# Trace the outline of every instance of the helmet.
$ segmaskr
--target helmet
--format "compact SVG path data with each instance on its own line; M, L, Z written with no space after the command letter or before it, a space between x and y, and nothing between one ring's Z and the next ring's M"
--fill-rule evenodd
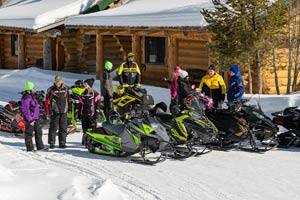
M135 56L135 54L131 52L129 53L128 53L127 57L131 57Z
M111 70L113 66L113 65L110 61L106 61L105 64L104 68L107 70Z
M34 89L34 84L32 82L26 81L25 84L25 89L26 91Z

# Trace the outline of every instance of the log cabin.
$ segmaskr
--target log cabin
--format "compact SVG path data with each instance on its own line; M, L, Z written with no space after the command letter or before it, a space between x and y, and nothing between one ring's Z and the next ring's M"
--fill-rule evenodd
M166 0L162 1L158 0L142 0L136 1L130 0L125 4L116 8L99 12L72 17L65 19L65 26L70 29L79 30L85 39L86 38L82 54L81 63L86 66L94 67L97 77L103 69L103 63L107 60L111 61L116 68L125 60L128 53L132 52L136 55L135 59L142 71L142 83L158 86L165 86L165 83L162 81L164 77L170 77L174 67L178 65L184 69L196 69L205 71L210 63L210 59L207 45L210 40L210 35L205 29L205 23L203 17L199 11L212 5L210 0Z
M0 68L5 69L21 69L33 66L51 70L63 70L68 67L78 67L81 61L80 58L85 38L80 32L69 29L65 29L64 23L64 19L69 16L98 11L106 8L115 2L114 0L81 0L77 1L69 0L47 0L33 1L29 0L17 1L5 1L1 0L2 6L0 9Z

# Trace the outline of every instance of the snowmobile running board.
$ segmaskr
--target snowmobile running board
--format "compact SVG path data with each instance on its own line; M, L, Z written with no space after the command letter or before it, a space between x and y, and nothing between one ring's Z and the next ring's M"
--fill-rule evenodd
M144 155L141 155L141 157L130 158L129 161L140 164L150 165L154 165L160 162L165 161L167 157L166 156L162 154L159 156L155 158L146 157L146 154L142 154Z

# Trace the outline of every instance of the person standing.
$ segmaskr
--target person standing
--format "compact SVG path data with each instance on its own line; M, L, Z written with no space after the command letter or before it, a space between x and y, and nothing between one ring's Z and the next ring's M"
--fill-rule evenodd
M55 76L54 84L47 90L46 98L45 102L47 114L50 115L50 125L48 138L48 142L50 145L51 149L55 148L55 141L57 129L59 129L58 133L59 147L60 148L66 148L67 125L67 116L68 106L69 92L69 88L64 84L61 76Z
M32 140L33 134L34 132L36 147L38 151L42 150L46 150L43 143L42 138L42 127L40 123L40 111L38 101L35 99L33 89L34 91L34 84L31 82L27 81L26 83L25 81L25 91L21 99L22 109L24 117L25 123L25 143L27 152L34 151L33 141Z
M104 98L104 111L106 118L110 115L109 114L113 109L113 86L112 79L110 75L110 73L113 67L113 65L110 61L106 61L105 63L104 70L100 77L101 83L101 96L105 97Z
M85 89L80 98L80 102L82 105L81 114L83 135L82 138L82 144L86 145L86 132L89 128L93 128L97 126L97 124L96 120L99 116L100 114L99 105L100 97L99 93L92 88L94 83L95 79L91 78L92 79L87 79L84 81Z
M181 70L179 66L175 66L177 67L174 67L172 75L173 76L171 80L169 80L165 78L164 80L170 85L170 89L171 99L169 107L170 112L172 113L173 107L177 105L177 96L178 80L179 74L180 70Z
M230 78L229 87L227 93L227 98L228 102L239 101L242 99L244 92L244 82L240 73L238 65L234 65L230 67Z
M220 108L224 101L226 92L226 85L222 76L216 72L216 69L214 65L212 63L208 68L208 72L201 80L199 86L199 90L206 95L212 98L214 103L214 107L216 108Z
M189 82L189 79L188 72L184 70L180 70L179 74L178 83L177 93L178 99L178 104L180 108L184 103L184 101L189 94L195 89L195 86L193 85L191 86Z
M119 76L120 88L122 88L124 84L131 86L138 86L140 85L141 77L141 73L137 63L135 62L134 61L134 56L136 56L132 53L128 53L126 61L121 64L118 70L117 75Z

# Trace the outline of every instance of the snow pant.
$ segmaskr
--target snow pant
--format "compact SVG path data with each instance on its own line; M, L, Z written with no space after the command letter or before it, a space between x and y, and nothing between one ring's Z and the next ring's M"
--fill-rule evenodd
M35 141L37 149L38 150L40 150L44 148L44 145L42 139L42 127L40 123L40 120L36 120L33 126L27 121L25 123L25 140L26 150L29 151L33 151L34 149L32 138L34 132Z
M83 132L82 139L82 144L85 145L86 145L86 132L89 128L93 128L96 127L97 124L95 119L91 116L88 116L82 115L82 128Z
M107 97L104 97L104 112L107 120L109 116L113 109L113 102L109 100L111 99Z
M170 113L174 113L174 107L178 105L178 102L176 96L175 98L171 98L170 105L169 104L169 109Z
M50 118L50 125L48 137L48 142L50 145L54 145L55 143L55 141L57 129L59 129L58 133L59 145L59 146L63 146L66 144L67 128L67 113L53 113Z

